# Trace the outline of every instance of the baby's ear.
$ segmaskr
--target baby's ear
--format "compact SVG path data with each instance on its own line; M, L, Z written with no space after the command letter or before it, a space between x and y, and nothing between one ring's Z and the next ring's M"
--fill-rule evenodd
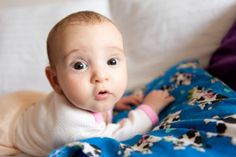
M55 69L51 68L53 67L47 66L45 69L45 73L47 77L48 81L49 81L51 86L54 90L56 92L59 94L61 93L60 83L59 85L58 81L57 76Z

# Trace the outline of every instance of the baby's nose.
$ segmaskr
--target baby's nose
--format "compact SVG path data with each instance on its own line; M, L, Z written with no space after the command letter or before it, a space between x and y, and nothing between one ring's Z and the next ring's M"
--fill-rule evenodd
M108 80L108 76L106 72L103 70L96 70L93 74L92 79L92 83L102 83Z

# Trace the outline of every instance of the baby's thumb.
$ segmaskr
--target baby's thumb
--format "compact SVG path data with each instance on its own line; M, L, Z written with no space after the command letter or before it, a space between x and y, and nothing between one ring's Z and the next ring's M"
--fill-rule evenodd
M175 99L175 97L171 96L168 97L168 102L170 103L174 101Z

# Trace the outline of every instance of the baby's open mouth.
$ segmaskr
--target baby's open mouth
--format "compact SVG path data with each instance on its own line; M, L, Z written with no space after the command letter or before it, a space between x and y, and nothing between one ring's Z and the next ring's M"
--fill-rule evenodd
M104 91L100 91L96 94L95 95L95 99L98 100L103 100L107 99L110 95L110 92L105 90Z
M97 94L105 94L109 92L106 91L101 91Z

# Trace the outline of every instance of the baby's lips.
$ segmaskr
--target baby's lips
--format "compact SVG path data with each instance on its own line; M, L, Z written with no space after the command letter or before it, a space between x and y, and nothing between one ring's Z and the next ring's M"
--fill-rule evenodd
M109 97L111 93L109 91L105 90L99 90L101 91L97 91L95 94L95 99L101 101L99 100L104 100L108 98Z

